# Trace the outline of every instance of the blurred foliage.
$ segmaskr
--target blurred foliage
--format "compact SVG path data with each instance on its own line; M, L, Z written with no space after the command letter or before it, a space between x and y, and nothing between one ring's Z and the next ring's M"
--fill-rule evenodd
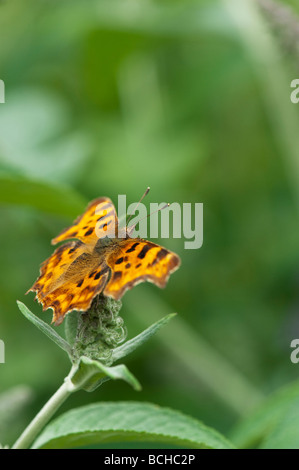
M290 341L299 336L298 297L299 264L298 207L299 167L296 161L299 116L298 108L289 101L291 79L298 78L298 58L295 49L286 48L285 34L292 35L287 20L280 22L281 10L269 0L256 4L255 17L242 15L241 2L230 0L148 1L126 0L56 1L11 0L0 4L0 78L4 80L6 104L0 104L0 260L0 338L6 342L6 364L0 364L0 393L23 383L34 390L34 400L24 402L26 414L32 416L60 384L68 369L67 361L62 353L21 316L15 299L23 301L39 316L42 308L33 302L33 295L23 296L37 276L39 264L51 254L50 240L82 211L89 199L107 195L117 204L117 194L126 194L128 204L138 200L148 184L152 190L146 202L204 202L204 244L200 250L184 250L183 239L157 240L182 256L182 266L163 291L152 285L138 286L124 296L122 314L127 324L130 338L139 333L141 320L147 326L165 313L176 311L184 327L184 335L163 341L165 331L127 360L130 368L142 383L143 391L138 394L125 385L110 382L92 396L80 392L65 404L62 411L98 400L145 400L183 411L222 431L227 431L234 425L253 390L260 397L296 379L298 367L290 362ZM241 391L227 373L225 387L230 402L220 393L222 360L244 385ZM299 6L295 0L278 4L298 26ZM256 17L268 30L267 39L254 30ZM204 359L190 345L207 345ZM180 357L187 354L192 367L183 369ZM155 305L165 305L166 312L156 311ZM41 314L44 320L51 321L49 311ZM280 77L270 67L276 64ZM63 335L63 325L56 329ZM187 329L193 336L189 343Z

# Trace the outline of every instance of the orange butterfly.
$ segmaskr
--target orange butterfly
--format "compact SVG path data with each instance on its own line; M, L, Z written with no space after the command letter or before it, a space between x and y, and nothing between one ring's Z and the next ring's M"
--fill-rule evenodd
M102 293L115 299L120 299L126 291L142 281L150 281L161 287L165 287L170 274L180 266L180 258L175 254L156 244L140 238L131 238L129 235L134 227L119 229L117 216L115 208L110 199L105 197L93 200L88 206L85 212L75 220L72 226L64 230L52 240L52 245L65 240L76 239L65 243L56 249L52 256L42 263L39 277L29 291L36 292L36 298L42 305L44 310L52 307L54 324L59 326L67 313L73 310L88 310L93 300L98 294Z

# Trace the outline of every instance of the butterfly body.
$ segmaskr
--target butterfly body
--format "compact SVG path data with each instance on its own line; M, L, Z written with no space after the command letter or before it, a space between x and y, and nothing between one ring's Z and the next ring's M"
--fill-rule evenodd
M60 324L67 313L73 310L87 310L95 297L101 293L117 300L121 298L126 291L142 281L150 281L161 287L165 287L170 274L179 267L180 260L177 255L158 245L143 239L130 237L130 229L118 227L118 221L115 209L109 198L98 198L90 203L83 215L76 219L72 226L64 230L51 241L55 244L61 241L70 240L58 247L49 259L41 265L40 276L29 291L34 291L38 301L42 303L44 310L52 307L54 324Z

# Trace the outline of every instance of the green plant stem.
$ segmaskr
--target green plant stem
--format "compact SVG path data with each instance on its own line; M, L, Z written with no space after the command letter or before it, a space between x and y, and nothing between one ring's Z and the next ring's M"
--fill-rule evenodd
M78 388L71 383L71 377L73 373L73 367L69 374L65 379L64 382L58 390L54 394L35 417L20 436L15 443L12 448L15 449L28 449L42 429L48 422L52 417L58 409L65 401L69 396L72 393Z

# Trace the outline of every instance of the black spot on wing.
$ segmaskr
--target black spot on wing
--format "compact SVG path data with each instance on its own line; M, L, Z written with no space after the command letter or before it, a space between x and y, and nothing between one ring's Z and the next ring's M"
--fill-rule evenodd
M124 260L124 258L122 257L120 258L118 258L115 263L116 265L117 263L117 265L122 263Z
M141 243L137 242L133 244L132 247L127 250L126 249L126 253L130 253L134 251L135 251L136 247Z
M113 222L111 220L107 222L102 224L97 228L102 229L106 230L108 226Z
M169 252L166 249L162 248L161 249L157 254L156 257L152 263L152 266L154 266L154 265L165 257L166 257Z
M143 258L147 255L146 254L152 247L148 245L145 245L142 249L138 255L139 260L140 259L145 259Z
M115 271L113 275L113 281L115 281L121 278L122 276L122 272L120 271Z
M93 231L93 228L90 229L85 232L85 236L91 235Z
M106 265L103 269L98 272L97 273L94 277L95 280L99 279L100 277L109 271L109 267L107 266Z

